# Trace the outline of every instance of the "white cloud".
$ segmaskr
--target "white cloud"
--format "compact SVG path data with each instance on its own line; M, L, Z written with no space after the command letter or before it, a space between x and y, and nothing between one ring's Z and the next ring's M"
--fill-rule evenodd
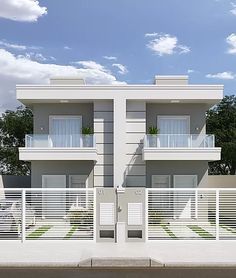
M71 50L72 48L68 46L64 46L64 49L67 50Z
M226 80L230 80L235 79L236 75L232 72L228 71L224 72L222 72L214 74L207 74L206 77L208 78L219 79Z
M232 2L231 1L231 6L233 8L229 11L234 15L236 15L236 4Z
M13 49L19 51L24 51L28 49L35 50L43 49L41 48L43 47L33 46L29 46L13 43L11 43L5 40L0 40L0 47L1 47L9 49Z
M121 73L119 74L124 75L128 73L128 71L126 67L127 66L125 66L121 64L116 63L112 64L112 66L118 68L118 73Z
M226 41L229 46L228 51L227 49L227 53L232 54L236 54L236 34L234 33L230 34L226 39Z
M19 50L23 51L21 50L26 50L26 46L24 45L15 44L9 43L5 41L0 41L0 46L13 49Z
M192 69L188 69L187 72L188 73L194 73L196 71Z
M189 47L188 46L180 45L176 47L179 48L179 52L180 54L184 54L190 52L191 51Z
M45 57L40 53L36 53L35 55L35 59L38 61L44 62L48 60L46 57Z
M0 112L4 112L7 107L11 109L16 107L19 103L15 100L15 85L25 83L23 84L48 83L50 76L78 76L85 79L87 84L124 84L124 82L117 81L115 76L113 75L101 65L93 61L81 61L77 62L77 65L82 65L82 67L73 66L67 65L59 65L51 63L40 63L40 62L31 60L31 58L20 55L17 56L8 51L4 49L0 49L0 85L1 83L0 92L0 97L1 101L0 108Z
M109 70L104 67L104 66L93 61L89 60L90 61L82 61L72 62L72 64L76 65L80 65L84 67L86 69L91 69L100 71L105 72L109 72Z
M154 37L158 36L158 33L154 32L155 33L147 33L146 32L145 37Z
M117 60L117 57L113 56L103 56L104 59L111 60Z
M42 7L40 6L38 1L34 0L0 0L0 17L16 21L20 21L33 22L37 21L40 16L47 14L47 9L46 7Z
M42 54L40 53L30 52L26 52L26 53L19 55L17 55L17 58L23 58L21 59L25 58L30 60L42 62L51 61L56 61L56 58L52 56L46 57Z
M153 51L156 54L160 56L167 55L171 55L176 53L181 54L182 54L190 52L190 48L187 46L178 44L178 40L176 36L172 36L168 34L157 34L155 36L157 37L152 39L148 42L147 47Z

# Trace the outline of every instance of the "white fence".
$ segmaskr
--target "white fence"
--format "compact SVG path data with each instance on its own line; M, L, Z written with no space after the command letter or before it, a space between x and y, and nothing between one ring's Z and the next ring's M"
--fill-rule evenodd
M172 188L168 189L162 189L147 189L146 208L146 222L147 240L159 240L163 239L167 240L180 239L210 239L208 240L236 239L236 189L194 189L186 188L176 189Z
M57 240L55 239L64 240L74 239L79 240L93 240L95 237L95 211L94 207L95 197L94 189L59 189L55 188L45 189L38 189L10 189L0 190L0 239L21 239L22 241L29 240L46 240L48 239Z

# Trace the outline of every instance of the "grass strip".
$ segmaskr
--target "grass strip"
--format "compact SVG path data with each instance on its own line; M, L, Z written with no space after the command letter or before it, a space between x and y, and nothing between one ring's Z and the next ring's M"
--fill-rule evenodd
M171 238L173 238L177 239L176 235L170 230L168 226L164 224L160 224L160 225Z
M29 234L26 238L29 239L35 239L39 238L50 229L52 228L52 225L46 225L42 226L38 228L34 231Z
M68 232L64 238L65 239L70 239L76 230L77 230L78 226L74 225L75 226L72 226L70 230Z
M221 227L234 234L236 234L236 230L223 224L220 224L220 228Z
M196 233L201 237L205 239L208 238L215 238L212 234L203 229L203 228L196 225L187 225L188 229L189 228Z

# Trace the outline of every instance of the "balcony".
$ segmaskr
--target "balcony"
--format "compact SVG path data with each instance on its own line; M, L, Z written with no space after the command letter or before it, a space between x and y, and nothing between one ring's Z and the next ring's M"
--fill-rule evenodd
M90 160L97 161L97 155L96 144L94 135L83 135L79 134L67 135L59 135L37 134L31 135L26 135L25 140L25 147L19 149L19 156L20 160L26 160L30 161L39 160Z
M163 134L153 135L147 134L144 139L143 160L204 160L209 161L220 160L221 156L221 148L215 148L215 139L214 135L188 134Z

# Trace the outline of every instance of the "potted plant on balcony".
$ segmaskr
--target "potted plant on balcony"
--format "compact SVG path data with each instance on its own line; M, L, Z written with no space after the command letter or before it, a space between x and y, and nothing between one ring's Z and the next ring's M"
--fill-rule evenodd
M85 147L92 147L92 136L91 136L93 133L93 129L90 127L83 127L82 130L83 139L82 137L83 145Z
M148 130L149 134L148 134L149 136L148 137L149 143L149 147L157 147L157 135L159 131L159 129L158 128L154 126L150 126Z

